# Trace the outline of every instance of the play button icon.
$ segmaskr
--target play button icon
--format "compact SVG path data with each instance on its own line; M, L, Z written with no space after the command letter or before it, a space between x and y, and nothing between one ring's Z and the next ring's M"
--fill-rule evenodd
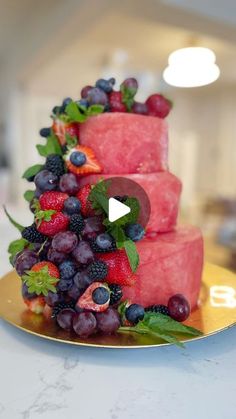
M113 222L121 218L126 215L131 211L130 207L124 204L116 199L111 197L110 199L109 197L108 215L109 221L112 222Z

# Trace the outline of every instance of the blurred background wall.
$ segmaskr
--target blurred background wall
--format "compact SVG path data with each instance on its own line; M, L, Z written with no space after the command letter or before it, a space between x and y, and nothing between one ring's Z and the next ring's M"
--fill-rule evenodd
M207 254L211 260L234 267L236 256L236 229L235 224L236 202L236 48L236 13L235 0L144 0L108 0L43 0L37 2L30 0L0 0L0 178L0 203L7 202L15 209L26 208L22 195L26 185L20 178L25 168L39 160L35 147L39 139L39 128L50 125L50 110L65 97L77 98L82 87L100 77L115 76L120 83L125 76L134 75L140 83L141 100L151 93L161 91L174 101L174 108L169 118L170 134L170 169L183 180L182 212L181 219L200 225L203 229L208 245ZM212 48L216 54L218 64L221 70L221 78L215 83L206 87L190 89L176 89L165 84L162 78L162 71L166 67L168 56L173 50L193 44ZM2 213L0 222L4 223Z

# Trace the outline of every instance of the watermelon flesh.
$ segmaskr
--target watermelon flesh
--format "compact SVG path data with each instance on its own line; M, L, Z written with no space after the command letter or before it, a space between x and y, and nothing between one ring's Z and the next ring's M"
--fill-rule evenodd
M97 159L103 167L102 173L112 174L113 173L119 174L130 173L148 173L167 170L168 166L168 129L166 121L155 117L125 113L105 113L97 116L91 117L84 123L80 127L80 144L91 147L94 151Z
M155 231L156 232L169 232L175 227L178 214L179 200L182 187L181 183L178 178L169 172L157 172L159 173L141 174L132 174L122 175L122 177L132 180L139 184L146 192L149 198L151 206L151 212L149 221L146 227L147 232ZM90 184L94 184L102 178L105 179L117 176L121 177L121 175L89 175L91 176L86 176L80 179L80 185L82 186L88 183Z
M167 304L169 298L175 294L180 293L184 295L190 303L192 309L196 307L201 283L201 278L203 263L203 241L201 233L199 229L192 226L182 226L172 232L164 234L151 234L136 244L140 257L140 264L137 271L137 280L135 285L123 287L123 300L127 299L132 303L138 303L145 307L155 304Z

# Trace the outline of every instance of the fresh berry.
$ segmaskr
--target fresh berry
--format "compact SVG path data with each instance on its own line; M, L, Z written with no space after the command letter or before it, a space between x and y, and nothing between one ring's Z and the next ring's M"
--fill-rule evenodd
M144 318L145 312L144 308L141 305L137 304L132 304L126 308L125 315L126 319L132 324L136 324Z
M94 151L89 147L80 145L75 146L77 147L72 148L68 154L66 156L66 165L68 169L68 171L75 174L75 175L88 174L97 173L101 173L102 169L101 165L99 163L96 158ZM81 162L83 161L84 163Z
M110 296L107 286L99 282L94 282L89 286L79 299L76 304L79 308L86 310L92 310L90 311L100 312L104 311L108 308L109 304ZM98 301L96 301L96 296L97 298Z
M111 93L113 91L113 87L115 83L115 79L113 78L108 79L110 80L101 79L97 80L95 86L100 89L101 89L106 93Z
M79 190L79 184L76 176L72 173L67 173L69 174L64 174L60 179L60 181L59 186L61 191L70 195L76 195L76 194Z
M57 137L59 141L62 146L66 144L67 142L66 138L66 134L69 134L70 137L78 137L79 129L79 124L77 123L67 123L57 118L55 118L52 127L52 129L54 133Z
M73 196L65 200L64 205L64 212L69 215L71 215L79 213L81 208L81 204L78 198L77 198Z
M30 293L26 284L24 283L22 283L22 288L21 290L23 299L25 299L29 300L37 297L37 294L35 293Z
M109 100L110 108L111 112L127 112L127 108L126 108L125 104L122 103L122 96L121 92L111 92L109 96Z
M87 99L84 98L80 99L81 100L75 102L80 109L87 108L89 107L89 103Z
M47 261L43 261L35 264L31 269L31 271L36 272L40 272L43 268L47 267L48 271L48 273L51 277L59 279L60 275L58 268L52 263Z
M77 272L73 279L74 283L77 287L80 290L81 294L93 283L93 279L90 278L86 269Z
M107 334L111 334L116 332L120 326L121 324L120 317L118 311L111 307L109 307L106 311L102 312L99 312L95 314L97 322L97 327L99 331Z
M146 103L148 111L148 115L160 117L158 118L166 118L169 113L172 107L172 103L162 95L160 94L152 94L146 101Z
M61 278L57 285L58 290L61 292L65 292L70 290L74 284L73 283L73 278L71 277L72 278L65 279Z
M121 299L123 295L122 290L122 289L119 285L115 284L111 284L109 285L110 293L110 305L114 305L118 303Z
M99 234L96 238L96 243L97 245L100 249L109 251L112 247L114 243L114 239L113 238L110 234L106 233L101 233L103 234Z
M83 264L87 264L93 261L94 257L93 251L92 251L90 246L89 243L83 240L81 240L72 252L73 256L78 263Z
M60 311L67 308L74 309L75 305L73 302L68 302L70 303L65 302L61 302L57 304L53 307L52 316L52 318L56 318L59 313L60 313Z
M60 155L56 154L49 154L51 155L47 156L45 167L47 170L51 172L55 175L59 177L63 175L65 172L65 166L64 161Z
M24 302L27 306L30 311L36 314L40 314L43 313L44 308L46 303L45 302L45 298L42 296L38 296L38 297L31 299L24 299Z
M76 274L77 270L76 264L73 261L67 260L63 262L59 265L59 267L60 275L61 279L69 279L73 277Z
M45 301L48 306L53 307L58 304L62 302L63 301L63 297L61 293L57 292L57 293L49 291L47 296L45 297Z
M52 243L52 248L58 252L67 254L72 252L76 247L78 243L78 238L76 234L71 231L67 231L63 232L60 232L56 234L53 238Z
M56 318L58 325L63 329L69 331L72 329L73 320L75 313L75 312L73 309L69 308L64 308L66 309L62 309L58 314Z
M57 189L58 185L58 177L51 172L47 170L42 170L36 175L34 180L36 186L41 192L50 191Z
M52 110L52 113L56 116L60 115L62 110L61 107L62 106L54 106Z
M125 229L125 234L126 232L127 237L134 241L138 241L142 239L144 237L145 231L143 227L139 224L138 223L134 223L132 224L128 224Z
M96 280L102 280L106 277L108 273L108 269L107 265L104 261L98 260L91 263L88 268L88 273L91 279Z
M104 231L104 226L102 222L102 218L99 216L93 216L95 217L91 217L87 218L84 220L85 224L84 228L81 234L84 238L88 239L92 239L96 237L98 233L100 233Z
M94 209L93 211L91 200L90 202L89 197L92 187L90 184L87 184L83 186L76 195L79 200L81 204L81 213L85 216L90 216L94 215Z
M189 316L191 310L190 305L186 298L181 294L176 294L169 299L168 304L168 308L170 317L177 321L182 322L186 320Z
M92 87L94 88L89 89L86 99L87 99L90 105L99 104L104 106L105 105L108 103L108 97L106 93L101 89L97 87Z
M47 237L39 232L36 227L35 223L30 226L25 228L24 229L21 234L24 239L31 243L44 243L47 238Z
M52 213L51 219L48 221L43 220L37 227L38 231L43 234L47 236L52 237L56 234L62 231L66 230L69 224L69 219L66 215L61 212L57 212L53 214Z
M77 234L80 234L82 231L85 225L84 220L81 214L73 214L70 218L69 229L73 232Z
M93 252L96 253L103 253L116 251L117 249L115 240L112 237L112 240L110 244L109 248L101 248L97 243L97 238L92 238L90 241L90 245ZM106 233L102 233L101 235L105 234L106 236Z
M101 254L97 257L106 263L108 269L108 273L106 277L106 282L113 284L124 285L130 285L128 286L134 285L136 279L136 275L132 272L128 258L125 251L122 249L112 253L113 252Z
M61 264L63 262L67 259L67 255L64 253L58 252L51 247L48 252L47 255L47 259L51 262L57 265Z
M39 133L41 137L48 138L46 137L50 136L51 132L51 128L50 127L48 128L44 128L40 129Z
M167 306L159 304L160 305L154 305L146 307L145 310L147 312L151 312L158 313L169 316L169 311Z
M131 109L133 113L137 114L146 115L148 114L148 109L146 104L145 103L135 102L133 103L135 104L133 104Z
M62 210L64 206L64 202L67 200L68 196L66 193L54 191L47 191L42 194L39 199L40 207L43 210L51 210L62 211Z
M83 98L87 98L89 92L93 87L94 86L90 86L88 85L84 87L81 91L81 97Z
M73 319L73 329L78 336L82 338L86 338L90 336L92 334L96 332L97 322L95 317L93 313L89 312L84 312L86 313L81 312L83 313L76 313Z
M66 108L65 107L72 102L72 98L68 97L64 99L63 98L62 107Z

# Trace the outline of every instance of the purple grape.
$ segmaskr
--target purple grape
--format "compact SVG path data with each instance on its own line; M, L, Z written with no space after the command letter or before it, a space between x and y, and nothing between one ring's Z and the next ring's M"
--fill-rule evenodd
M101 233L104 231L104 227L102 222L102 218L98 216L93 216L95 217L90 217L84 220L85 224L85 226L82 232L82 236L89 239L93 238L97 236L97 234Z
M73 285L73 278L70 278L66 279L60 279L57 285L57 289L61 291L61 292L65 292L71 289Z
M37 254L35 252L28 250L24 250L16 259L15 264L15 268L19 276L22 276L25 272L26 271L31 269L35 264L39 262L39 258Z
M191 309L190 310L190 305L186 298L181 294L176 294L169 299L168 304L168 308L170 317L177 321L182 322L184 321L189 317Z
M35 181L34 179L37 188L44 192L47 191L51 191L57 189L58 185L58 177L51 172L47 170L42 170L42 171L38 173L35 177Z
M97 321L93 313L89 312L86 312L82 313L77 313L74 315L73 322L73 328L76 334L81 337L85 338L96 332Z
M76 176L72 173L68 173L61 176L59 186L61 191L70 195L75 195L79 190L79 184Z
M49 291L47 297L46 295L45 300L46 304L47 304L51 307L52 307L57 304L62 302L63 301L63 297L60 293L56 293Z
M147 105L145 103L135 102L134 103L132 107L132 112L138 114L147 115L148 113Z
M128 89L131 90L131 91L136 93L138 88L138 83L136 79L134 78L128 78L123 81L122 86L124 86Z
M76 261L81 264L87 264L91 262L94 258L94 255L88 242L81 240L78 244L76 248L74 249L72 253Z
M97 324L98 330L107 334L113 333L117 331L117 330L120 326L121 322L120 321L120 317L118 311L113 308L109 307L106 311L98 313L96 313Z
M60 311L56 318L58 325L63 329L68 331L72 330L73 320L74 316L76 315L74 310L70 308L65 308Z
M80 291L82 293L87 289L89 285L94 282L94 280L90 278L88 274L86 268L85 270L77 272L73 279L74 283Z
M67 255L64 253L58 252L51 247L48 252L47 257L48 260L53 263L57 265L61 264L63 262L67 259Z
M52 248L58 252L63 253L67 253L65 254L72 252L76 247L78 243L78 238L76 234L74 232L70 231L66 231L64 232L60 232L55 235L52 241Z
M86 85L88 86L83 87L81 91L81 97L83 98L87 98L89 91L94 87L92 86Z
M25 299L29 300L34 298L38 296L37 295L36 293L29 293L27 285L24 283L22 283L22 297Z
M86 98L88 101L90 105L97 104L106 105L108 102L108 96L102 89L95 87L89 90Z
M47 260L47 255L51 245L51 241L49 239L44 245L42 248L42 243L35 243L34 246L34 251L39 254L39 257L41 261L43 261Z

